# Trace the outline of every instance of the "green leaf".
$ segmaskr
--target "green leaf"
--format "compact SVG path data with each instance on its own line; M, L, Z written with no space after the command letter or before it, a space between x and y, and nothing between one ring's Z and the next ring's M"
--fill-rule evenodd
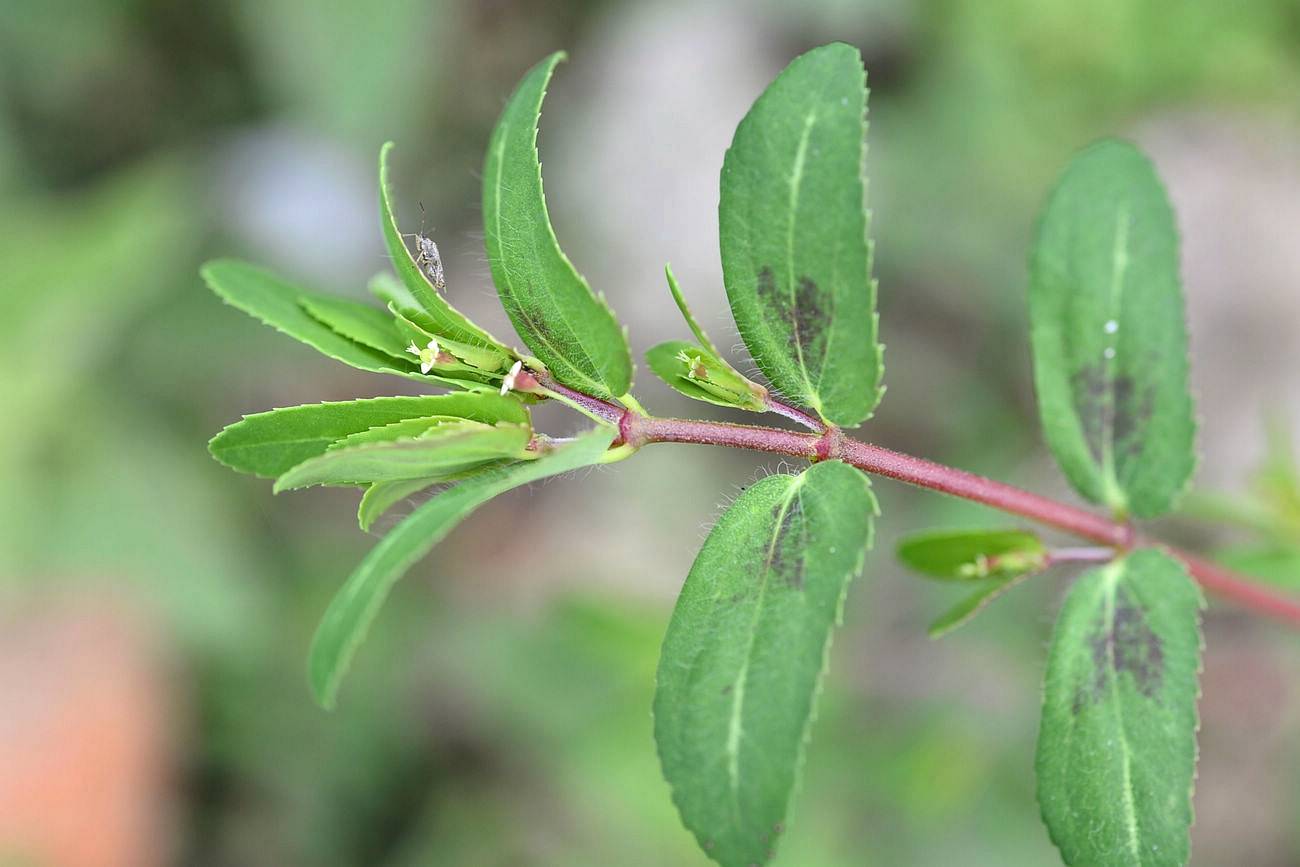
M389 141L382 146L380 154L380 204L384 238L395 269L408 293L407 297L413 300L427 322L427 330L436 335L478 346L492 347L508 353L508 349L495 338L452 307L432 285L421 271L403 240L391 203L388 163L388 155L394 145Z
M665 274L672 297L688 326L703 348L707 349L713 356L721 358L721 354L695 318L684 297L680 285L672 271L670 266L665 265Z
M1187 484L1195 467L1193 404L1189 389L1188 350L1179 267L1178 239L1174 215L1154 167L1132 144L1108 139L1083 150L1068 166L1043 211L1032 255L1029 295L1035 379L1044 436L1074 489L1090 501L1107 505L1119 516L1153 517L1171 509Z
M549 220L542 185L541 168L536 145L538 119L547 83L564 54L558 51L529 71L514 92L494 129L484 167L483 202L486 253L501 300L520 337L561 383L597 397L619 397L627 392L632 378L632 362L626 337L602 296L595 296L560 248Z
M910 568L931 578L963 581L983 579L993 576L1016 575L1045 568L1048 562L1047 551L1035 533L1018 530L957 530L920 533L906 538L899 543L897 553L900 560Z
M344 337L369 348L374 349L401 361L405 367L410 365L414 356L406 352L406 346L396 328L392 316L386 311L344 299L318 296L300 298L300 303L312 316Z
M368 443L387 442L421 437L433 431L450 427L466 430L479 429L488 429L492 426L451 416L429 416L407 419L389 424L376 426L343 438L331 444L326 451L332 451Z
M368 532L375 521L400 501L440 482L440 478L430 478L408 479L373 483L366 488L358 507L358 523L362 532Z
M646 352L646 359L652 371L669 386L688 397L720 405L761 412L766 410L766 390L742 376L727 364L702 347L682 341L670 341L654 346Z
M437 337L404 315L396 306L392 305L390 309L394 317L395 328L408 347L413 346L418 350L431 347L431 342L439 348L434 369L443 375L479 379L499 383L504 373L511 365L514 356L498 349L461 343L445 337ZM418 357L424 362L426 356L421 352Z
M292 468L277 479L274 486L276 492L318 485L356 484L435 477L446 478L492 461L529 458L525 450L531 437L531 429L522 425L489 426L467 421L441 425L416 438L371 442L331 449Z
M421 416L420 419L404 419L389 425L381 425L350 435L330 444L326 451L337 451L341 448L350 448L376 442L393 442L399 439L414 439L433 432L453 428L460 430L490 430L492 425L486 425L479 421L469 421L451 416Z
M683 586L664 641L654 705L655 735L663 770L684 821L708 856L726 866L765 863L773 854L802 759L834 626L839 622L849 581L860 571L871 537L876 504L867 477L855 468L833 461L816 464L800 476L772 475L751 487L728 509L708 537Z
M455 416L485 423L529 424L528 412L517 401L493 393L468 392L416 397L389 397L297 406L247 416L222 430L209 442L209 450L218 461L238 471L274 478L312 457L323 454L332 443L356 433L408 419L440 415Z
M1183 865L1188 858L1196 750L1201 594L1180 563L1159 550L1145 549L1083 575L1069 592L1058 619L1048 659L1036 763L1039 803L1050 834L1067 864Z
M579 436L576 440L543 455L536 460L499 469L465 481L421 505L393 529L363 560L330 604L313 639L309 659L309 680L317 701L327 709L333 706L345 671L395 582L461 521L481 505L501 493L539 479L599 462L617 433L611 428L602 427Z
M864 173L866 92L865 73L857 49L834 43L811 51L794 60L758 99L738 127L721 174L720 239L724 280L733 315L742 337L760 370L785 398L817 411L826 422L854 426L870 415L881 395L882 348L877 342L876 287L871 275L872 248L868 239Z
M929 627L927 633L930 638L935 639L942 637L972 619L993 601L1028 576L1029 571L971 581L969 585L978 588L932 622Z
M744 376L724 359L693 315L669 266L665 266L665 274L673 298L689 327L701 344L695 345L681 341L670 341L651 348L646 354L647 361L655 374L671 387L687 396L712 403L754 411L767 411L768 390Z
M326 298L295 286L256 266L235 260L216 260L204 264L201 274L211 289L226 302L281 332L314 348L331 358L366 371L394 374L424 381L437 378L422 376L413 363L408 363L347 338L315 318L304 309L303 301Z

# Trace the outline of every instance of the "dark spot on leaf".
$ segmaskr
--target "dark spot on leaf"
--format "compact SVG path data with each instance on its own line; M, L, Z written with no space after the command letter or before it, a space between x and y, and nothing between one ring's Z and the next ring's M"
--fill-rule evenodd
M762 266L757 275L756 292L764 307L783 325L789 344L800 352L804 365L816 379L822 366L827 331L834 314L834 297L807 275L798 277L793 288L779 286L771 266Z
M787 505L779 502L773 511L780 523L776 531L766 567L784 578L789 586L797 590L803 590L805 574L805 551L808 545L807 526L803 513L802 500L798 496Z
M795 305L791 319L792 330L796 334L799 345L805 348L805 362L811 364L812 360L806 353L820 340L824 341L824 335L831 318L832 297L821 291L817 283L807 276L801 276L797 281L795 297Z
M1114 461L1123 457L1134 458L1141 450L1143 432L1152 415L1154 394L1150 388L1140 388L1130 375L1116 375L1108 378L1105 364L1096 364L1081 369L1073 375L1071 384L1075 405L1078 409L1086 443L1095 461L1102 463L1105 448L1108 442Z
M1113 447L1116 457L1136 458L1141 453L1143 442L1143 433L1152 415L1155 392L1151 389L1136 390L1132 378L1121 378L1115 382L1115 404L1113 442Z
M778 822L773 825L773 833L778 835L783 833L785 829L783 823Z
M733 690L733 685L730 684L726 686L721 690L721 695L725 696L730 694Z
M1163 683L1164 665L1162 641L1149 627L1144 611L1134 603L1130 596L1121 590L1117 595L1112 619L1108 626L1100 617L1089 639L1093 666L1093 677L1076 692L1072 709L1076 715L1085 707L1103 700L1117 677L1126 672L1131 676L1134 686L1141 695L1154 699L1159 695Z
M779 304L777 289L773 272L770 266L764 266L758 271L756 289L759 299L770 305L775 305Z

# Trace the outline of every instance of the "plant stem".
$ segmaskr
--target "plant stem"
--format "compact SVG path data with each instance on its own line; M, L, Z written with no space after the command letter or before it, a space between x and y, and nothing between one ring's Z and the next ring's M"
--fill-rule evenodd
M1213 563L1135 532L1131 523L1117 521L976 474L845 437L842 431L832 427L821 433L806 433L761 426L644 416L582 394L585 411L619 426L622 442L634 448L657 442L687 443L748 449L813 460L840 459L865 471L979 503L1044 524L1122 552L1139 544L1161 546L1185 564L1192 576L1208 591L1275 618L1300 626L1300 603L1274 594Z
M1055 565L1063 563L1105 563L1115 558L1116 554L1115 549L1107 547L1062 547L1049 550L1047 554L1048 565Z
M765 399L765 403L768 410L792 420L813 431L820 433L826 429L826 425L819 419L799 409L774 398L769 394Z

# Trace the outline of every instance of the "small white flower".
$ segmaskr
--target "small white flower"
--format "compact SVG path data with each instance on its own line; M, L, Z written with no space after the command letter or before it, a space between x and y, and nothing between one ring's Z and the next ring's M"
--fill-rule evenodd
M436 340L432 339L428 342L427 349L420 350L413 341L406 349L407 352L416 356L420 359L421 365L421 372L427 374L433 368L439 353L439 348Z
M514 386L517 377L521 371L522 367L522 360L517 360L504 378L500 392L502 396L506 395Z

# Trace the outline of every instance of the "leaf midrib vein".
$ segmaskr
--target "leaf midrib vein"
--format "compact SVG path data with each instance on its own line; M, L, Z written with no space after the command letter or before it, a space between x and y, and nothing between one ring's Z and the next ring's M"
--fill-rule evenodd
M1120 760L1122 782L1121 797L1128 844L1136 863L1141 863L1138 821L1132 784L1132 750L1127 738L1122 705L1121 687L1115 657L1116 637L1114 631L1115 605L1119 579L1125 574L1125 566L1120 564L1108 571L1105 601L1106 606L1105 623L1107 642L1107 664L1110 670L1111 681L1114 692L1114 714L1120 751Z
M789 216L786 237L787 285L792 316L790 321L800 373L805 383L809 399L819 405L820 400L811 380L805 359L799 327L799 312L796 305L797 298L795 278L794 239L799 197L804 171L807 147L817 116L815 108L806 113L789 180L790 192L788 199Z
M740 774L739 756L741 739L743 735L743 717L745 697L745 686L756 640L758 623L762 615L766 592L770 582L772 561L789 508L800 493L804 477L800 475L792 480L790 490L786 492L784 503L776 517L771 539L764 554L764 566L753 616L750 623L747 643L741 666L732 684L732 706L729 721L726 749L728 761L728 778L734 818L738 826L741 820L741 812L739 798Z
M1118 349L1112 345L1118 342L1118 330L1114 335L1108 334L1107 346L1102 350L1104 388L1102 413L1105 425L1101 433L1101 459L1107 494L1114 508L1123 507L1126 499L1119 483L1115 465L1114 438L1117 411L1115 385ZM1130 216L1127 202L1122 202L1116 212L1115 238L1112 250L1112 276L1105 322L1120 321L1120 309L1123 299L1126 275L1129 266L1128 237L1130 229ZM1105 348L1113 348L1111 357L1105 356Z

